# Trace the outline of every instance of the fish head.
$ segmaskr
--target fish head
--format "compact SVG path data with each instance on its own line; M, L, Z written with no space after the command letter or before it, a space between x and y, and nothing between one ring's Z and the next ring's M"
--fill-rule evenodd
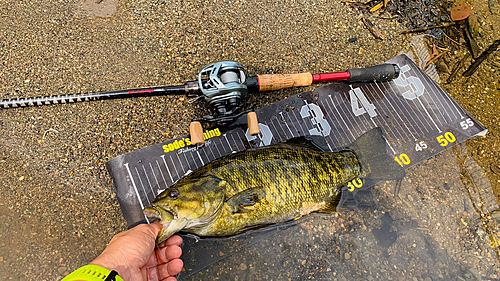
M143 212L151 223L157 221L163 225L162 229L159 233L157 239L158 244L162 243L175 233L184 229L201 227L210 223L221 209L224 202L226 181L213 176L202 176L200 177L183 179L175 185L164 191L152 202L150 206L144 209Z

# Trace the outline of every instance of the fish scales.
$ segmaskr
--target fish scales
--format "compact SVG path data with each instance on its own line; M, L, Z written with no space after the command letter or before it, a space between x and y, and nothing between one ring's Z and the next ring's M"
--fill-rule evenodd
M253 188L260 188L265 190L265 197L251 207L251 217L249 217L250 211L236 214L229 208L224 209L221 217L226 218L217 220L211 228L220 230L211 233L207 232L202 234L223 235L227 232L239 231L252 226L271 224L278 221L294 219L312 211L317 211L338 196L340 187L348 180L359 176L361 172L359 163L354 153L350 150L332 153L280 147L253 150L231 156L222 161L207 166L203 171L224 180L228 183L225 192L226 198L230 198L243 191Z

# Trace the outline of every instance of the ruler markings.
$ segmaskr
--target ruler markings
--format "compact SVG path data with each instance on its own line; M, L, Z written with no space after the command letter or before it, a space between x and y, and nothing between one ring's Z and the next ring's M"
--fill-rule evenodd
M281 121L277 118L279 117L275 116L275 120L276 120L280 128L283 132L283 135L285 135L285 141L286 139L286 133L282 126L281 125ZM283 140L282 135L278 133L278 134L280 137L280 142L284 141Z
M332 114L325 115L325 117L326 119L327 117L327 122L329 118L330 119L329 123L334 124L336 125L333 127L337 128L337 127L336 123L340 124L338 120L335 115ZM336 134L332 133L331 132L329 136L335 147L336 147L340 146L341 142L337 139ZM332 111L330 105L329 107L328 101L321 100L318 102L323 103L324 103L323 107L327 107L330 108L330 112ZM334 117L335 119L334 121L333 119ZM331 116L333 115L333 118ZM333 134L333 138L332 136ZM334 139L335 137L335 141Z
M180 175L175 164L171 155L169 155L171 162L173 165L175 172L176 177L177 175L177 180L181 179L180 178Z
M441 130L432 117L425 106L423 105L422 101L418 98L416 98L420 103L422 107L428 116L431 121L432 121L434 125L437 129L439 133L443 132Z
M404 133L404 129L399 122L396 121L401 120L401 118L397 112L394 108L394 106L386 99L384 94L381 88L377 86L376 84L377 88L372 84L368 84L366 88L371 87L375 93L379 93L380 94L381 102L385 106L381 107L387 109L382 111L387 113L392 117L392 121L391 124L395 124L397 123L398 128L394 128L397 130L392 130L390 131L395 131L399 134L400 138L396 138L396 139L398 143L408 135ZM389 124L386 119L382 115L382 119L387 123L389 127ZM393 110L389 110L391 106ZM393 134L396 135L396 133Z
M154 171L153 164L152 166L151 161L149 164L154 178L157 184L157 190L161 190L160 185L160 184L156 175ZM154 191L153 190L153 195L155 195Z
M393 129L390 130L392 131L396 131L400 138L396 138L397 143L399 144L402 139L408 136L398 120L402 120L397 112L391 102L386 99L386 96L383 91L377 84L375 86L372 84L370 84L365 87L371 87L375 93L380 95L380 100L379 104L383 104L382 109L386 108L384 109L386 110L381 110L388 116L392 117L391 122L392 120L391 124L393 124L397 123L397 127ZM382 116L382 118L387 125L389 126L387 119ZM391 106L393 110L389 110ZM396 133L393 134L396 136Z
M235 152L230 143L227 137L227 134L224 134L224 137L228 145L231 152L232 153L234 153ZM233 140L234 142L234 139Z
M288 137L287 135L287 139L293 138L293 133L289 126L288 127L288 123L286 121L285 117L283 116L283 112L279 112L279 115L280 113L282 119L291 135L291 137Z
M197 155L199 158L202 164L203 167L205 164L200 154L198 148L196 151Z
M341 119L354 140L356 139L356 138L350 129L347 125L347 124L340 113L338 109L335 105L335 103L332 98L330 94L329 96L332 102L334 109L337 111L338 115ZM353 141L351 140L350 140L347 134L348 133L345 133L349 143Z
M295 118L297 122L296 122L300 127L301 132L303 132L298 136L302 135L306 135L309 130L306 125L304 121L304 126L306 126L306 128L305 130L301 123L298 117L296 116L300 114L301 113L297 114L298 113L292 115L295 117ZM301 115L301 120L303 120L302 116ZM291 110L295 112L297 111L293 110Z
M198 164L197 166L194 156L193 158L193 153L189 151L190 152L185 152L183 153L187 162L187 163L189 170L193 171L197 169L198 168ZM187 158L186 154L188 154L190 155L192 160L194 161L192 162L187 159Z
M382 87L386 90L386 94L383 96L389 100L391 105L396 105L394 106L398 108L397 109L393 107L394 110L398 112L403 112L406 111L406 114L403 115L404 118L401 118L416 141L418 137L414 135L413 132L417 133L418 135L418 130L419 132L419 129L422 134L423 132L417 125L410 121L409 117L411 114L409 110L407 108L403 107L405 109L401 109L400 104L400 99L396 99L396 98L392 96L396 95L392 92L392 87L390 90L387 86L388 84L390 88L390 83L381 83ZM411 129L407 126L408 122L410 125ZM413 110L412 106L409 108ZM376 85L379 86L379 84Z
M141 210L144 209L144 204L143 204L141 196L139 194L136 183L135 184L134 178L131 172L129 165L129 163L125 163L124 166L125 166L130 178L132 182L133 187L136 194L136 195L141 207Z
M352 116L354 117L352 118L354 123L356 123L357 128L358 126L359 131L367 130L366 126L364 121L365 121L369 122L364 113L358 116L353 116L355 114L352 111L352 107L351 110L347 109L347 111L353 114L348 116ZM358 120L360 120L361 125L358 124ZM364 128L360 128L362 124ZM353 89L351 85L350 86L351 90ZM350 96L350 93L345 93ZM349 104L347 104L347 107L349 107ZM347 115L343 115L346 117L347 119ZM363 118L365 118L363 122L362 120ZM361 89L361 88L359 89L363 92Z
M165 155L161 155L160 157L162 158L164 163L169 175L172 182L173 185L176 182L173 179L170 169L168 167L167 163L165 159Z
M144 165L142 165L143 170L147 180L153 196L155 195L155 193L153 189L152 185L147 172ZM146 196L148 195L146 192Z
M147 196L147 191L146 193L144 185L142 179L143 178L141 178L137 168L137 167L138 166L134 167L136 171L137 175L138 178L143 190L145 195L146 195L146 199L148 203L149 206L150 204L150 202Z
M223 155L220 151L218 147L215 142L215 139L211 140L213 141L211 144L211 146L215 147L215 149L219 155L219 156L215 158L219 158L223 156Z
M381 117L378 113L379 118L376 119L382 124L386 124L387 128L391 128L390 132L394 135L394 139L398 144L404 137L402 134L402 130L401 126L398 121L398 127L392 128L387 120L386 116L393 120L398 120L395 115L396 112L390 110L385 98L384 94L381 89L377 90L373 85L370 84L365 87L370 87L376 95L380 96L380 98L377 102L380 106L377 107L377 110L382 113Z
M195 169L198 169L200 167L204 166L204 165L203 161L202 161L197 149L196 149L192 151L191 150L190 154L193 160L193 162L195 165ZM198 158L200 165L198 165L196 161ZM197 157L195 157L195 156L196 153L196 156L199 156Z
M320 132L322 137L325 138L331 134L331 133L325 136L323 132L323 130L320 130L320 126L315 127L317 128L318 132ZM333 150L329 142L327 140L326 143L327 144L330 151L334 151ZM304 101L309 110L312 111L312 110L307 102ZM316 103L316 106L318 106L322 112L323 113L323 117L325 117L325 115L321 108ZM300 126L300 123L297 118L297 122L299 123ZM312 124L312 120L311 123L312 127L313 126Z
M428 77L423 76L422 78L434 89L434 93L438 98L441 97L445 102L450 110L450 111L454 116L456 121L458 119L463 119L464 117L460 111L455 105L456 101L451 99L451 97L443 90L431 79ZM455 114L455 110L457 112L460 117L460 118ZM451 107L453 106L454 108Z
M293 114L290 114L289 110L287 113L288 120L289 119L291 124L294 129L293 133L292 134L292 138L295 138L294 133L297 133L298 135L298 131L299 131L295 125L295 122L293 122L291 117L289 116L292 115L293 117Z
M175 153L176 156L178 160L179 165L180 163L181 168L182 176L181 173L178 173L179 179L188 171L184 168L184 164L183 166L182 161L181 159L177 153ZM172 163L174 163L173 159L172 158Z
M438 105L434 99L431 90L430 92L431 85L430 87L429 82L424 79L423 84L424 88L424 93L426 92L429 94L420 96L424 98L427 103L427 104L431 105L427 99L428 98L430 99L435 106L430 106L430 108L437 108L437 110L439 114L434 114L436 115L436 119L440 124L438 125L442 125L446 123L446 118L441 109L440 111ZM418 77L419 77L416 71L412 68L410 68L409 73L413 73L413 75L411 76ZM439 115L442 115L441 116L443 121L441 122L439 119ZM451 121L452 120L451 118L445 110L446 116L447 114ZM442 108L444 109L442 104L438 97L438 101L440 102ZM428 84L427 88L424 84ZM418 100L421 97L417 97ZM433 121L435 123L436 123L434 119Z
M414 115L422 124L423 128L425 128L427 132L431 132L429 131L432 130L432 126L429 122L428 119L423 116L423 114L421 114L421 111L416 112L414 109L415 108L408 103L410 103L410 100L406 100L402 95L400 95L401 104L405 109L408 105L411 108L415 115ZM399 86L392 82L390 84L392 88L396 87L396 91L395 89L394 93L401 93L401 91L399 91ZM417 104L416 103L415 99L411 100L412 103L413 101L413 104ZM402 101L403 100L405 100L407 101L406 106ZM425 124L422 120L423 119L427 123L427 127Z
M168 185L163 173L161 170L160 164L159 163L157 159L156 162L158 167L158 171L159 170L161 175L167 189L169 186L170 185Z
M209 156L206 150L208 149L204 146L199 149L204 154L206 159L205 163L209 163L211 161Z
M244 136L240 136L240 131L236 131L237 136L240 141L241 146L241 150L239 147L239 151L247 149L246 148L244 141L247 140L245 134ZM234 134L233 136L232 135L234 141ZM249 143L248 140L247 143Z
M207 153L208 161L209 162L210 162L217 158L215 155L213 150L210 145L205 145L204 148L210 150L208 151L212 154L212 158L211 159Z
M400 120L404 121L402 122L406 129L410 134L414 140L417 140L416 136L413 134L412 130L414 130L413 125L411 130L407 124L409 120L408 119L407 114L402 117L399 113L398 111L400 110L398 106L398 110L394 107L399 105L397 103L394 105L390 99L391 94L386 92L388 91L387 90L384 86L384 90L381 89L380 84L381 83L375 83L375 84L383 94L384 98L387 99L387 100L389 104L397 115L399 119ZM407 113L409 113L408 110ZM406 118L406 122L405 120Z

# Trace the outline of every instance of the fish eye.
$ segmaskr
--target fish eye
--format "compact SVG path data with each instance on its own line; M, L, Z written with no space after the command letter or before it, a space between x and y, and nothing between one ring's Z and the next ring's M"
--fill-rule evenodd
M168 194L170 199L177 199L179 195L179 192L177 190L173 190L168 193L170 194Z

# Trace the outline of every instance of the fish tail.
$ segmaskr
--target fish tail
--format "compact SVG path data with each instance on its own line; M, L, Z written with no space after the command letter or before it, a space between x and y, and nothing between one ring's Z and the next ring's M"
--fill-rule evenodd
M395 180L402 179L405 175L405 171L392 157L387 154L387 145L382 133L381 129L377 127L367 132L361 136L348 147L353 150L359 160L361 168L361 177L369 179L388 180Z

